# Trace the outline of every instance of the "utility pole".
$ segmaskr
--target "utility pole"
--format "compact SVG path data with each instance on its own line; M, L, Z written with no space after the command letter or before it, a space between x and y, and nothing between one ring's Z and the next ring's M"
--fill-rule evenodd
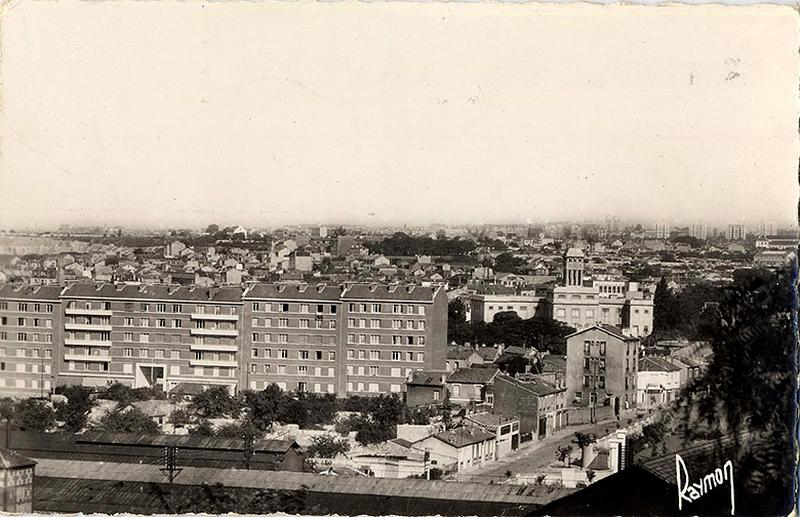
M591 357L590 361L592 376L592 381L593 385L591 406L590 415L590 423L596 423L596 416L597 394L597 358Z
M45 367L44 360L44 354L42 351L41 356L40 378L40 397L44 399L44 365Z
M177 446L165 446L165 467L160 469L163 475L168 479L170 484L173 484L174 479L184 469L177 467Z

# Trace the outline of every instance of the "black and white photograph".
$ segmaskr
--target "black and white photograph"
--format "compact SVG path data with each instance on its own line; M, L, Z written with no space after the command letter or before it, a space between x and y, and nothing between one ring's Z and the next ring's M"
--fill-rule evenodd
M783 516L797 513L797 340L800 23L796 5L609 4L464 1L13 0L0 4L0 509L2 515L79 516L221 515L414 517L641 516Z

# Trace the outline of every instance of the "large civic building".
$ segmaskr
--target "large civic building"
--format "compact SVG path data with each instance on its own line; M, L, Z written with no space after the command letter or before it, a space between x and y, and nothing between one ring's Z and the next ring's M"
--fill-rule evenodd
M444 369L446 356L447 299L443 288L391 284L299 285L255 284L245 289L154 285L78 283L63 287L1 286L0 291L0 396L32 397L47 394L55 385L103 386L116 381L135 387L159 386L168 391L182 384L225 385L231 390L262 389L273 382L284 389L341 395L401 392L405 378L416 369Z
M620 328L623 334L638 337L646 336L653 330L653 298L639 289L638 283L617 278L600 276L588 277L585 271L585 254L579 249L571 247L565 255L565 285L554 287L552 298L552 314L554 319L561 321L579 330L595 325L609 325Z

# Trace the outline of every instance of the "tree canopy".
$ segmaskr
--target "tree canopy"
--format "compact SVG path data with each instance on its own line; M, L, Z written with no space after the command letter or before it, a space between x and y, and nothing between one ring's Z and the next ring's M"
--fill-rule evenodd
M477 246L472 240L463 240L457 237L451 239L445 238L416 237L399 232L380 241L366 244L369 252L392 256L406 256L429 255L437 256L448 255L463 255L473 251Z

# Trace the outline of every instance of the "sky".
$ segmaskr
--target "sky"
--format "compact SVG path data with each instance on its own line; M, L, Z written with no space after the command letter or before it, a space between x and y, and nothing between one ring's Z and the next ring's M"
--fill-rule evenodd
M792 223L798 218L798 18L790 7L555 6L530 4L305 2L38 1L8 4L2 14L0 146L0 228L41 227L74 224L204 227L210 223L261 226L300 223L404 224L517 222L603 218L608 214L642 221Z

